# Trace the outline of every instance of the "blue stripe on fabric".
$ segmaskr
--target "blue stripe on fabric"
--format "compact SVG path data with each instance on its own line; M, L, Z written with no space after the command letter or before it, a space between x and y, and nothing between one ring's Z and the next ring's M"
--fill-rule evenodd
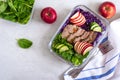
M102 66L100 67L92 68L80 71L82 72L91 70L103 68L106 66Z
M108 36L104 38L100 44L103 43L108 40Z
M114 71L115 67L115 66L109 70L105 73L100 75L92 76L83 78L75 79L76 80L87 80L98 79L106 76L110 74Z
M120 53L116 55L104 63L106 64L118 56L119 56Z
M82 72L91 70L103 68L106 66L102 66L100 67L93 68L84 70L80 71ZM120 55L120 53L116 55L104 63L107 64L108 63L119 55Z

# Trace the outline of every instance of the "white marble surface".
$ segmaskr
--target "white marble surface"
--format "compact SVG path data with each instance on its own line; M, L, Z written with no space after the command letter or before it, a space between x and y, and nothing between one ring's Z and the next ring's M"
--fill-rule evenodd
M96 12L97 12L100 3L101 3L107 0L36 0L34 11L34 13L31 21L30 24L26 25L27 26L22 26L8 22L4 21L5 20L0 19L0 61L0 80L63 80L63 75L64 71L68 69L71 66L67 64L58 59L53 55L50 52L48 48L48 44L51 38L54 34L71 9L77 5L81 5L80 4L88 6L91 9ZM42 21L40 17L40 13L43 8L50 6L52 7L57 11L58 17L56 22L52 24L47 24ZM33 41L33 44L31 48L27 49L21 49L17 44L15 40L19 38L25 38L29 39ZM112 21L118 18L120 18L120 0L108 0L112 2L116 5L117 11L116 15L108 21Z

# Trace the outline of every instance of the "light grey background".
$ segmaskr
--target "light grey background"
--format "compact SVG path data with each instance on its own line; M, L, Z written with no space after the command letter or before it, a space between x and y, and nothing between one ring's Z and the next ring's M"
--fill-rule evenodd
M98 13L98 8L100 4L107 0L36 0L34 8L34 11L33 16L29 24L25 26L21 26L17 24L11 23L4 20L0 19L0 80L63 80L63 73L71 66L63 62L50 53L49 49L48 48L48 44L50 40L62 22L70 11L72 9L77 5L85 5L97 13ZM55 23L51 24L47 24L41 20L40 15L41 10L45 7L47 7L50 6L54 8L57 12L58 15L57 20ZM19 48L15 40L19 38L25 38L29 39L33 41L33 44L31 48L27 49L23 49ZM115 4L117 9L117 12L115 16L109 20L110 22L118 18L120 18L120 0L108 0Z

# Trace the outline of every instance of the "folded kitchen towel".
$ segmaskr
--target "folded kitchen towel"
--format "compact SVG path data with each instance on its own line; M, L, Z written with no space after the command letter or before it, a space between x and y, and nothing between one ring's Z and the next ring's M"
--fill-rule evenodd
M114 21L110 24L109 34L108 32L108 38L113 47L113 49L110 47L112 49L108 50L107 54L103 54L102 50L101 52L100 50L99 53L88 63L78 75L77 77L73 78L69 75L68 76L67 71L64 75L64 80L120 80L120 76L119 78L116 78L116 75L120 75L120 71L120 70L117 69L120 69L118 65L120 65L119 63L120 57L120 42L119 44L120 38L120 30L119 32L120 28L120 19L118 19ZM107 38L103 40L103 41L107 41ZM118 72L119 74L117 74ZM114 77L115 75L115 79Z

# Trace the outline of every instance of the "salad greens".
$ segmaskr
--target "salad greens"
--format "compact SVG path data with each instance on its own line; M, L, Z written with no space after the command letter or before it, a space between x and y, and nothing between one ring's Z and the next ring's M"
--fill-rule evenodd
M1 18L15 22L22 23L20 24L25 24L29 21L33 6L34 2L34 0L8 0L4 1L0 1L0 16Z
M62 38L61 33L60 33L58 34L57 34L53 41L52 46L51 46L53 51L54 51L60 56L64 59L70 62L74 65L77 66L81 64L82 64L83 60L86 58L89 53L86 53L84 56L75 52L74 49L73 45L69 43L68 43L66 39Z
M31 47L33 43L31 43L33 42L29 40L24 38L19 39L17 41L18 45L22 48L27 48Z

